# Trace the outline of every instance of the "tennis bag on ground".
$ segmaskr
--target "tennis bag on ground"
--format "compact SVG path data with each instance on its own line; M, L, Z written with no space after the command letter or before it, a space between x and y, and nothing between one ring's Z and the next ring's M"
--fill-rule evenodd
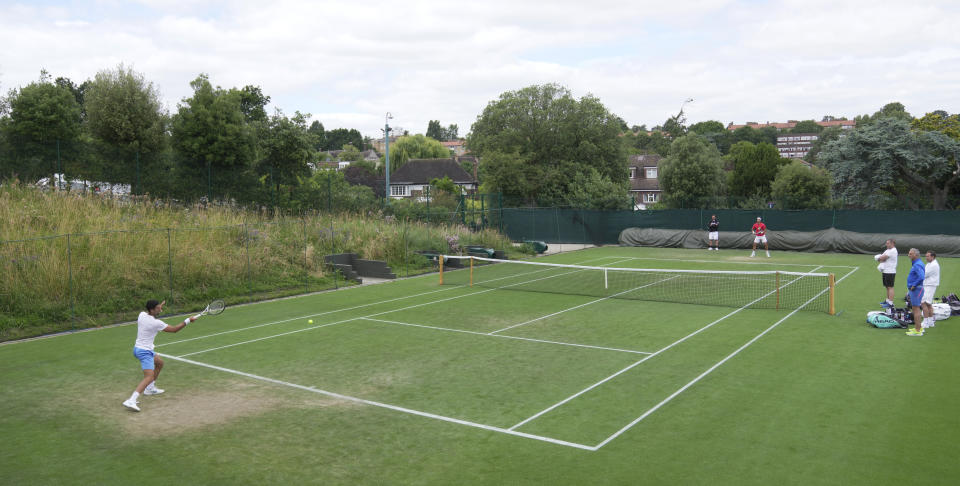
M951 311L951 315L960 315L960 298L954 293L952 293L947 296L941 298L942 303L949 305Z
M949 304L943 303L933 303L932 306L933 312L933 316L936 321L944 320L948 318L952 315L952 310Z
M907 327L906 324L894 319L894 318L881 311L872 311L867 314L866 322L874 327L882 329L896 328L898 329Z

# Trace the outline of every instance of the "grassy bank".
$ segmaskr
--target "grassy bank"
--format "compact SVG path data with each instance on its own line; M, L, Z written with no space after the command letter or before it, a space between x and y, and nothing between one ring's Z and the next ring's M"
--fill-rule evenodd
M27 186L6 184L0 187L0 341L131 320L147 298L167 299L167 312L176 313L196 310L215 297L234 303L334 288L349 284L323 264L324 255L351 251L364 259L385 260L399 277L430 271L431 263L416 250L456 252L472 244L513 251L508 239L493 230L473 231L458 224L435 225L399 219L379 213L279 215L220 206L177 206L146 198L123 201L76 193L41 191Z

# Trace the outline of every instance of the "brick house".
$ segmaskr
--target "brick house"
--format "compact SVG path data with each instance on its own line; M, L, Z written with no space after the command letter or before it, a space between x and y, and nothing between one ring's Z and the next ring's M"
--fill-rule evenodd
M662 197L659 182L659 167L662 157L658 155L631 155L628 162L630 189L630 194L634 202L634 209L645 209L651 204L660 202Z
M473 175L466 172L454 158L447 159L413 159L409 161L390 175L390 198L420 198L432 179L448 177L465 192L469 193L477 190L478 182Z

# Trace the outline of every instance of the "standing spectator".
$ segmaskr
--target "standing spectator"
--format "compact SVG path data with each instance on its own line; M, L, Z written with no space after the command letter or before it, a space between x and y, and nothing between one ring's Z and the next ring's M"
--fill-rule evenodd
M756 248L758 243L762 242L766 251L766 254L769 259L770 255L767 239L765 235L767 229L765 224L762 221L761 217L757 217L756 222L752 227L752 231L755 236L752 250L751 257L755 257Z
M921 305L924 287L925 268L923 262L920 258L919 250L915 248L911 248L908 253L912 263L910 271L907 278L908 296L908 301L912 307L914 327L905 333L909 336L917 337L923 335L921 315Z
M891 238L885 241L886 249L882 254L875 255L875 259L880 263L879 268L882 273L882 283L886 290L886 300L880 303L882 307L889 308L894 308L893 300L895 295L894 288L897 264L898 256L898 252L895 245L895 240Z
M935 319L932 304L940 279L940 269L939 264L936 259L936 255L935 251L930 250L926 252L926 258L925 273L923 287L923 295L921 301L924 319L923 318L922 328L926 328L935 327Z
M716 215L712 215L711 220L708 225L708 231L709 246L708 250L719 250L718 242L719 228L719 223L718 219Z

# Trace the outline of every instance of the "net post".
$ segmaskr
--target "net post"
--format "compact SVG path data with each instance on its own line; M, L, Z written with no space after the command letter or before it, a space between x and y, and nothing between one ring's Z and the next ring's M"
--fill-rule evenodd
M829 294L829 307L828 311L829 315L835 315L835 274L831 273L828 274Z
M443 285L443 272L444 254L443 256L442 254L437 257L439 265L439 285Z
M780 309L780 273L778 270L776 273L776 309Z
M608 289L609 288L608 283L608 270L606 269L604 269L604 285L605 289Z
M473 275L474 259L471 255L470 260L470 269L469 286L472 287L473 285Z

